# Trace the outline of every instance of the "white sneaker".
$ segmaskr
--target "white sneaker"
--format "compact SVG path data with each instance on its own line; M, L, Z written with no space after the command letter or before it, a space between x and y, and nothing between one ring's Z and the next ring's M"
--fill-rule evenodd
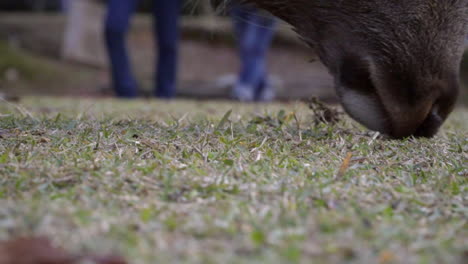
M250 102L254 100L254 91L253 87L246 85L239 84L235 85L232 91L231 95L233 99L238 100L242 102Z
M257 100L261 102L270 102L274 100L276 96L277 92L283 84L282 85L282 80L275 76L269 76L267 79L267 83L263 90L257 95Z
M266 86L258 95L258 96L257 100L260 102L270 102L274 99L276 94L274 89L270 86Z

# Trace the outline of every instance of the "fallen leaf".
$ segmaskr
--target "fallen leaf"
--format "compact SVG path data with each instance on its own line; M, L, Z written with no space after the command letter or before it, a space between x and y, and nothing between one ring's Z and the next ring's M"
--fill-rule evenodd
M20 238L0 243L0 264L58 264L62 263L65 264L77 262L77 257L69 255L63 250L55 247L45 238Z
M337 177L340 178L344 175L347 169L349 168L352 157L353 156L352 153L348 152L346 157L343 161L342 165L341 165L339 170L337 174Z
M380 264L384 264L394 262L396 259L395 254L394 256L393 252L386 250L385 250L380 253L379 258L378 260Z
M43 237L23 237L6 241L0 242L0 264L76 264L81 263L84 261L88 261L85 263L104 264L125 264L128 262L117 256L105 256L87 255L71 254L60 248L52 245L51 241Z
M45 137L41 137L39 141L41 143L49 143L51 140L50 139Z

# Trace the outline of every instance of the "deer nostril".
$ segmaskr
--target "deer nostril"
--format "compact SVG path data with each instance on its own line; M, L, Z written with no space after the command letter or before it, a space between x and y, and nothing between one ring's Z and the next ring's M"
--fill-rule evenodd
M444 119L440 116L438 103L437 105L436 103L432 108L428 115L421 125L419 126L414 135L417 137L431 137L435 135L442 124Z

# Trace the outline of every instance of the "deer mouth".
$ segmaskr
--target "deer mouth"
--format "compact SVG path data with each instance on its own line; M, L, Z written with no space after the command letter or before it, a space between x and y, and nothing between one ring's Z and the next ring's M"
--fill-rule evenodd
M377 94L365 94L349 88L342 87L338 88L342 105L348 114L355 120L371 130L378 131L393 138L399 139L411 136L420 137L431 137L435 135L440 127L443 123L444 119L438 112L438 108L428 103L423 103L419 105L411 106L407 106L395 105L388 109Z
M338 96L345 111L354 119L369 129L390 135L391 130L390 121L387 113L375 88L369 69L369 61L360 59L358 56L347 56L342 59L339 70L336 74L335 85Z
M442 125L444 121L444 120L440 115L437 110L437 107L434 107L431 111L427 117L420 126L419 126L414 134L414 136L419 137L430 137L434 136Z
M346 112L355 120L366 127L371 130L378 131L382 133L392 135L391 123L383 106L377 96L369 94L365 94L346 87L341 86L337 88L341 103Z
M341 102L346 112L355 120L371 130L377 131L395 138L403 138L411 136L420 137L433 137L438 131L448 113L443 115L447 107L439 105L437 98L442 85L434 86L429 87L427 94L419 95L415 92L415 88L411 86L411 82L407 83L394 82L392 79L383 79L381 74L377 76L375 68L368 61L351 58L343 61L338 75L336 81L336 89ZM446 97L443 101L447 101Z

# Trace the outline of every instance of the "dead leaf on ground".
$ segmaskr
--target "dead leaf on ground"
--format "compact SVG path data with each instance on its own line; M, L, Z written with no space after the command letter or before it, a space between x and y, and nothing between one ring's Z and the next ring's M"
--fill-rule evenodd
M339 170L337 174L337 178L341 178L345 173L348 168L349 168L353 154L349 152L346 157L343 161L342 165L341 165Z
M45 137L41 137L39 141L41 143L49 143L51 140L50 139Z
M102 264L126 264L127 262L121 258L116 256L105 256L85 255L71 254L60 248L52 245L51 241L43 237L24 237L11 240L0 242L0 264L77 264L87 260L87 263Z
M379 260L378 260L380 264L392 263L393 262L396 260L396 257L393 252L386 250L385 250L381 252L379 256Z

